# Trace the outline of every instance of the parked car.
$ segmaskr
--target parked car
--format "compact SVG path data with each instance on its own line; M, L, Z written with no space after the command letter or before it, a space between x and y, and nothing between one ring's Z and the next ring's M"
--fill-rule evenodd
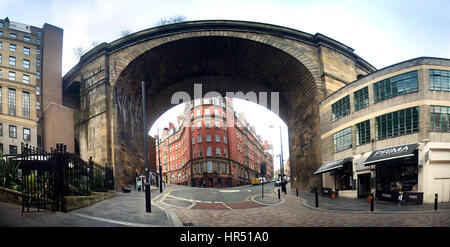
M276 186L280 186L281 184L281 180L278 179L276 180L274 185Z

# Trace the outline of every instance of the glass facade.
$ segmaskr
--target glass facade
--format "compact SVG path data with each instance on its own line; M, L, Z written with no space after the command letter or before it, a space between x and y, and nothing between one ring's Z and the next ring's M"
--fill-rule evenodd
M375 118L375 124L376 140L381 140L389 138L418 132L419 130L419 107L413 107L393 112L383 115L379 116Z
M355 129L355 138L356 146L362 145L365 144L370 143L370 137L371 139L370 130L370 120L366 120L366 121L356 124Z
M430 106L430 131L437 132L450 132L450 126L449 122L450 116L450 107L446 106Z
M429 84L430 90L434 90L445 91L450 92L450 71L433 69L429 69Z
M355 111L362 109L368 106L369 104L369 98L368 91L368 87L366 87L354 92L354 99Z
M341 118L350 113L350 97L348 96L346 96L332 105L332 121L336 121L336 120Z
M374 103L380 102L394 97L410 93L417 92L418 90L418 71L412 71L399 75L377 82L373 84L374 94Z
M333 134L333 152L339 152L348 149L352 147L352 128L350 127Z

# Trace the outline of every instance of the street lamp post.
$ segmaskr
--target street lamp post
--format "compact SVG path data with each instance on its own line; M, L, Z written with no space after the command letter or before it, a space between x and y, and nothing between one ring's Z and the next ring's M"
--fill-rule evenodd
M143 115L143 122L144 142L144 154L146 179L145 190L146 210L146 212L151 213L151 205L149 177L148 156L148 134L146 126L146 113L145 92L145 82L143 81L141 82L142 88L142 97L143 109L142 107Z
M159 134L159 128L157 129L158 135L158 155L159 171L159 181L160 193L164 192L163 191L162 186L162 174L161 159L160 161L161 157L160 152L161 152L160 145L160 138L161 138Z
M282 139L281 125L277 127L280 129L280 146L281 150L280 157L280 164L281 182L281 188L283 192L287 193L286 188L284 177L284 173L283 156ZM270 125L269 128L274 128L277 126Z

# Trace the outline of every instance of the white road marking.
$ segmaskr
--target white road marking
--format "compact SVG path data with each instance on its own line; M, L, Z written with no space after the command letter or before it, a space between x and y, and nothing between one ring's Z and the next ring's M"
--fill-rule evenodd
M82 218L84 218L99 221L116 224L129 226L140 227L163 227L160 225L156 225L137 223L129 222L114 220L108 219L92 216L77 213L73 213L71 214Z
M219 190L219 192L230 193L236 192L240 192L240 190Z

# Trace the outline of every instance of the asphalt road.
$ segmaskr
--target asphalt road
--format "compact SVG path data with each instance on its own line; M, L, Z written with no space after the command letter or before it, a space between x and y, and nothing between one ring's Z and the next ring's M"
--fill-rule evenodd
M170 192L167 196L174 199L178 198L182 199L195 201L200 202L225 202L223 203L231 202L248 201L251 196L258 195L262 195L262 187L264 187L264 194L271 194L273 190L278 188L272 183L268 183L263 186L259 185L248 185L229 188L202 188L194 187L178 186L170 185Z

